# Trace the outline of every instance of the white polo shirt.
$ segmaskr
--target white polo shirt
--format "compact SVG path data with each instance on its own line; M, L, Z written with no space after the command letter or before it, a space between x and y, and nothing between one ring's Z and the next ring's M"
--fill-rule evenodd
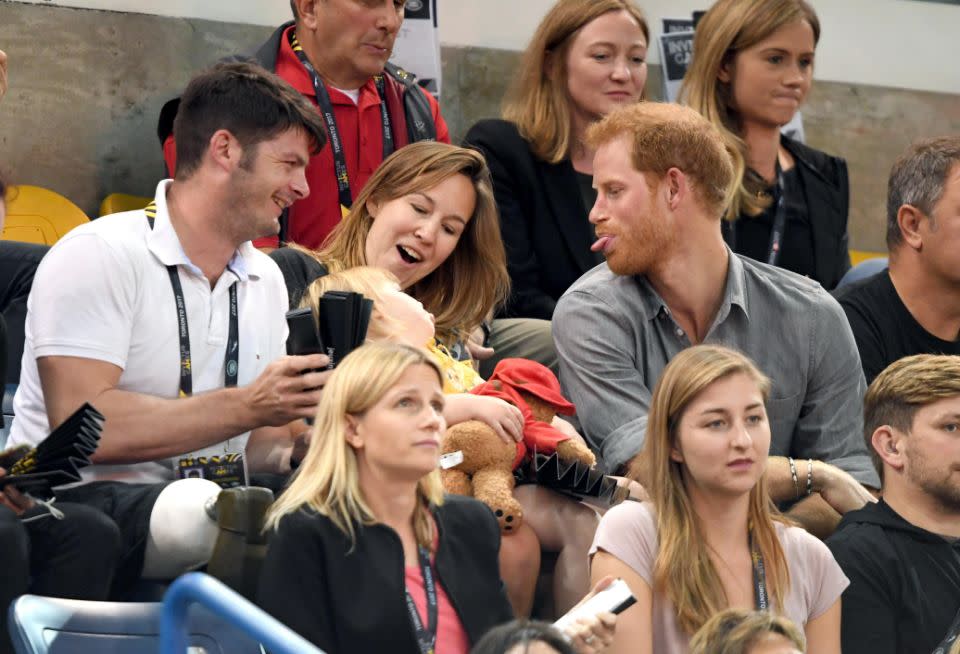
M71 230L47 253L37 271L29 298L20 386L14 400L15 417L8 444L37 444L50 433L36 362L39 356L72 356L109 362L123 369L117 389L168 398L177 398L180 380L180 351L176 305L167 266L177 265L187 311L191 351L193 393L223 388L230 305L228 288L237 281L239 320L239 386L250 384L270 362L285 354L287 294L283 278L276 264L248 242L240 246L214 288L185 254L167 213L166 196L169 179L156 188L156 223L151 231L143 209L106 216ZM114 480L152 482L174 479L172 459L145 463L89 467L84 472L85 480ZM250 432L203 450L204 455L243 450Z

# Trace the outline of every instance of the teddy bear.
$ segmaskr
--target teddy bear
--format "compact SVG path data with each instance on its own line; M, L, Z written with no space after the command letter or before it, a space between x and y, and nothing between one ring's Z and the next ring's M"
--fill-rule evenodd
M441 455L461 451L463 459L458 465L441 471L445 491L450 493L473 496L487 504L493 511L503 532L510 533L522 525L523 511L513 496L515 481L513 471L535 452L549 455L555 452L563 461L578 461L591 467L597 462L594 454L581 442L554 428L550 423L557 414L572 415L576 408L562 396L559 383L554 374L542 364L524 359L505 359L499 362L489 380L471 389L471 393L502 398L518 407L524 418L523 440L517 443L505 443L490 426L483 422L474 420L459 423L447 429L441 443Z

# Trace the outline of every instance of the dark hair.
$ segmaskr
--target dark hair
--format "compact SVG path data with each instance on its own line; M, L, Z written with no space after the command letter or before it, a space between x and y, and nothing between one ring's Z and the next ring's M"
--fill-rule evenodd
M528 620L514 620L490 630L478 641L471 651L471 654L503 654L516 645L528 645L533 642L542 642L550 646L560 654L576 654L576 651L560 632L551 625L544 622Z
M4 203L5 201L6 194L8 183L4 174L2 170L0 170L0 203Z
M296 4L296 0L290 0L290 6L293 17L295 22L299 22L299 15Z
M193 78L184 92L173 127L177 150L177 179L184 179L190 176L200 164L214 133L221 129L229 131L240 143L244 150L244 159L250 157L256 145L294 128L303 130L311 140L313 153L319 152L326 142L326 135L321 116L310 102L284 80L251 62L230 62L219 64Z
M886 239L888 248L891 252L899 246L903 239L898 221L899 208L905 204L915 207L934 222L933 209L942 196L947 179L954 165L960 163L960 136L946 136L916 141L897 159L892 168L888 182L887 215L887 230Z

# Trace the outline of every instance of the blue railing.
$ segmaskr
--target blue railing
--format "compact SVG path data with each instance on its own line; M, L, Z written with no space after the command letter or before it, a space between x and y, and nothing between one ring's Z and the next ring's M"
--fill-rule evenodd
M160 654L185 654L188 646L187 615L190 604L197 602L221 617L234 623L247 634L260 642L273 654L325 654L323 652L280 622L219 581L203 573L194 572L182 576L173 582L164 596L160 626Z

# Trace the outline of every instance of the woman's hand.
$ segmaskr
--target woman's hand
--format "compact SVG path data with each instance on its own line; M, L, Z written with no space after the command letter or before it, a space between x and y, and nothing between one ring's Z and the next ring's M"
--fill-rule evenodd
M444 410L444 416L449 426L468 420L477 420L485 423L495 430L498 435L505 443L513 444L523 439L523 415L517 407L499 398L461 393L446 396L446 406Z
M23 494L11 485L8 485L0 490L0 504L10 509L18 516L22 515L26 511L32 508L35 504L34 500L28 496ZM6 476L6 470L0 467L0 478Z
M494 353L494 349L485 345L486 335L482 327L477 326L470 334L465 344L465 346L472 359L478 361L482 361L491 358Z
M628 490L630 498L641 501L645 501L649 500L649 495L643 486L637 481L624 477L611 475L610 478L615 480L618 487L626 487Z
M579 433L575 429L572 424L563 419L559 416L554 416L550 424L554 428L570 438L580 443L589 449L589 447Z
M565 629L565 633L570 639L578 654L597 654L607 649L612 643L614 638L617 616L609 612L603 612L593 616L581 618ZM595 595L609 586L615 579L611 576L605 576L594 587L571 611L580 606Z

